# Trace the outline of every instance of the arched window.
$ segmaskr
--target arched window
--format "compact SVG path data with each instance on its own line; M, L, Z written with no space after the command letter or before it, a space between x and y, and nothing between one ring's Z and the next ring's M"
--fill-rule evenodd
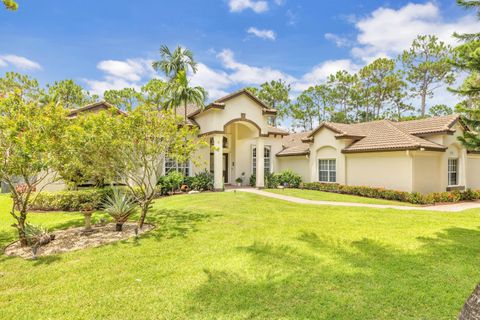
M265 148L264 146L264 172L266 173L270 173L271 171L271 150L270 146L266 146ZM252 170L253 174L256 174L256 147L253 147L252 152Z

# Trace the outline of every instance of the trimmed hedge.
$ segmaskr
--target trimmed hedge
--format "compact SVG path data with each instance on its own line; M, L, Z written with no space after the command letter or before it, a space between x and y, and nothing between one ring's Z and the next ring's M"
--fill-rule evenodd
M103 203L107 196L111 195L114 191L109 187L107 188L90 189L70 191L46 192L41 192L37 194L33 194L32 197L35 201L29 205L29 209L43 211L80 211L84 209L88 209L97 210L101 208Z
M359 196L411 203L414 204L429 204L475 200L480 200L480 191L475 191L468 189L462 192L458 191L433 193L427 194L422 194L415 192L408 192L361 186L349 186L331 183L311 182L313 183L304 183L302 186L303 189L314 190Z

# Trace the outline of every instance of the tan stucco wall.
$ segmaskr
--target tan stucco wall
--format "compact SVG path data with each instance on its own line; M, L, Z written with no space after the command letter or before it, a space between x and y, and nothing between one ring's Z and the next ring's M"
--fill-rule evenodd
M467 187L472 189L475 190L480 190L480 155L468 155L467 158L467 176L466 174Z
M442 163L443 153L435 152L422 152L416 151L411 153L413 160L413 191L423 193L440 192L445 190L442 186L442 182L443 170Z
M400 152L385 152L379 153L375 152L369 153L347 154L346 157L347 161L346 170L346 184L350 185L361 186L381 187L383 188L404 191L412 191L413 182L412 173L412 159L406 151Z
M305 156L292 156L290 157L278 157L278 172L286 170L291 170L295 172L301 176L303 182L310 182L309 159Z

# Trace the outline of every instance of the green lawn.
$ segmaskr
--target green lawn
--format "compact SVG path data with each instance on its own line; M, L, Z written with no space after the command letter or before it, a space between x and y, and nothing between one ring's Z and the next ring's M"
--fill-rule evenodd
M329 192L324 192L315 190L293 189L268 189L264 190L272 193L296 197L311 200L325 201L342 202L362 203L369 204L391 205L402 206L411 206L413 207L418 205L398 201L394 201L349 195L335 193Z
M444 213L299 205L246 193L233 192L177 196L159 200L147 219L158 227L137 242L130 240L101 247L42 258L34 262L0 255L0 319L319 319L454 319L480 277L480 210L461 213ZM77 214L37 213L30 216L32 222L60 228L82 224L82 216ZM15 237L7 215L8 199L0 198L0 244L4 246Z

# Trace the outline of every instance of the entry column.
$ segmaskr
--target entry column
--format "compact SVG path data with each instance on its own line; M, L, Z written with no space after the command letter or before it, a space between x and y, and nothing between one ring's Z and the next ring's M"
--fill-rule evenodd
M264 141L262 137L258 137L257 139L256 148L256 187L259 188L264 188Z
M223 136L219 134L213 136L213 143L214 149L213 154L214 170L214 189L218 191L223 189Z

